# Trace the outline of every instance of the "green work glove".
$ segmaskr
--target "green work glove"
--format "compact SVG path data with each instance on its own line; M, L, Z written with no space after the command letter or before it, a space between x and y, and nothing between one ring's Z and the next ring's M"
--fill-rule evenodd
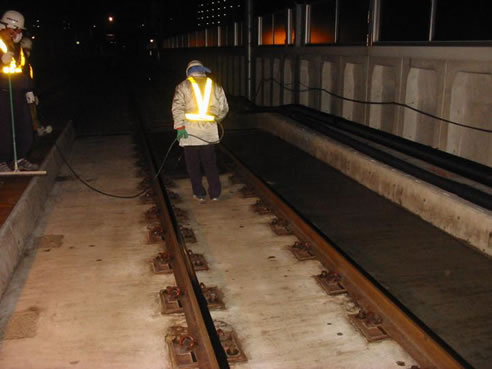
M178 142L181 138L188 138L188 134L186 130L186 129L182 128L184 129L178 129L177 132L177 138Z

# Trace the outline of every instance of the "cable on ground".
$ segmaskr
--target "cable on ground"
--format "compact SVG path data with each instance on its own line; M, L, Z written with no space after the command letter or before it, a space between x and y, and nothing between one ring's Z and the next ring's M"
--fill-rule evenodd
M61 150L55 142L55 146L59 153L63 161L67 166L72 173L80 182L93 191L105 196L122 199L133 199L138 197L144 194L147 190L151 188L151 184L142 190L135 194L129 195L120 195L107 192L101 190L95 187L90 184L79 175L73 168L63 154L62 150ZM152 182L156 180L159 176L163 170L166 161L171 151L177 141L178 141L176 137L169 147L165 155L157 172L152 178ZM221 123L217 121L217 123L221 128L221 134L218 141L208 141L197 136L196 135L188 134L188 136L196 138L208 144L216 144L220 143L224 136L225 131Z

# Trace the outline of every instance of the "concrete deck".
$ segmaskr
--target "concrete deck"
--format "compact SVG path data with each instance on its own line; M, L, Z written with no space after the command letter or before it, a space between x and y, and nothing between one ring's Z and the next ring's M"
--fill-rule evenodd
M154 275L150 268L150 261L162 248L162 244L148 244L144 212L151 206L142 204L138 199L116 199L103 196L88 189L79 182L64 168L50 195L46 210L34 232L34 236L0 304L0 365L1 369L82 368L169 368L165 337L167 327L180 317L161 316L158 295L159 290L175 282L173 276ZM71 162L76 170L92 185L109 192L125 195L138 192L137 184L142 180L136 176L137 171L130 136L80 139L76 142Z
M13 199L15 205L11 209L12 203L8 210L8 216L0 225L0 297L2 296L9 282L16 267L24 255L24 251L27 243L30 238L38 220L44 210L44 206L48 196L53 187L61 166L63 162L57 148L53 146L45 158L40 167L41 170L46 170L48 174L44 176L33 177L27 180L29 181L26 187L22 186L22 193L19 198ZM65 126L63 131L57 139L56 144L66 157L71 150L74 137L74 132L72 124L70 123ZM3 202L8 199L2 199Z
M223 291L226 309L210 312L214 321L225 322L234 328L249 362L233 364L236 369L319 369L329 367L333 369L385 369L402 367L396 363L409 367L416 363L393 340L370 343L348 322L347 315L352 307L350 300L344 296L328 296L317 284L313 277L324 269L318 261L299 262L287 248L296 241L296 236L276 236L268 225L272 215L258 215L249 207L258 200L254 198L243 199L238 191L243 185L231 185L227 175L222 175L223 194L218 202L207 201L204 205L192 199L190 182L186 179L176 181L177 187L172 190L178 193L183 201L176 205L189 213L189 224L193 229L197 238L197 243L188 245L193 252L205 254L210 270L197 272L199 280L209 286L217 286Z

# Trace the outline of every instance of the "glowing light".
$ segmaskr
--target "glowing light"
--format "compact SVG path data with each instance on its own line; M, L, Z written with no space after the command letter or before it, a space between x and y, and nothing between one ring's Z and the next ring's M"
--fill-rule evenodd
M79 45L80 45L80 41L76 41L76 44Z
M111 16L109 16L108 19L109 22L113 22L114 20L115 19Z

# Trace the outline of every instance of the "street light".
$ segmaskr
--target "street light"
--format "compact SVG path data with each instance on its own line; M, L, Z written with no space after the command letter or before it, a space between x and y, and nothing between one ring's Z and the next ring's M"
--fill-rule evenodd
M108 20L111 24L112 23L114 19L111 15L110 17L109 15Z

